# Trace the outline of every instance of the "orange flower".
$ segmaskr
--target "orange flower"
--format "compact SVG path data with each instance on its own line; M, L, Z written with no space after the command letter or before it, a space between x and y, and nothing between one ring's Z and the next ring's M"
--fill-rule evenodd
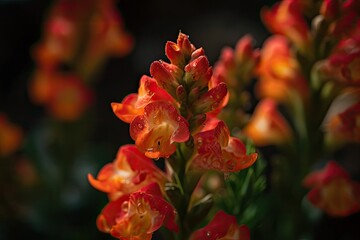
M359 211L360 209L360 183L351 181L349 174L334 161L329 161L324 169L311 173L304 180L304 185L313 189L307 195L308 200L317 207L321 209L331 216L340 217L344 217Z
M309 91L307 82L301 74L301 70L296 60L293 56L287 41L283 36L272 36L265 42L261 51L260 63L257 70L258 72L259 80L256 86L256 94L260 97L270 97L275 99L280 102L285 103L291 101L295 93L302 99L306 99Z
M171 231L178 231L178 227L175 221L175 217L176 213L173 207L163 199L159 186L155 183L151 183L143 188L129 195L125 195L117 200L108 203L102 211L97 220L98 229L104 232L109 233L114 237L123 240L147 240L151 239L153 232L159 229L163 225Z
M81 79L74 75L59 74L57 80L54 84L51 94L49 98L48 107L49 113L54 117L59 120L68 121L72 121L76 120L81 117L83 113L87 110L92 101L93 95L92 91L85 85Z
M22 142L23 136L23 135L22 131L20 127L8 121L8 120L4 113L0 113L0 156L4 157L9 155L16 151L20 146Z
M252 165L257 160L257 153L251 153L250 155L246 155L246 147L238 138L231 137L228 129L226 125L222 120L214 119L208 119L202 131L198 133L194 136L195 150L191 163L193 167L203 169L211 169L221 171L226 173L229 172L237 172Z
M145 75L143 75L140 80L140 85L137 94L133 93L125 97L121 103L111 103L113 111L118 118L127 123L130 123L137 115L142 115L144 111L144 107L149 103L156 101L162 101L160 100L171 102L175 104L175 101L165 90L158 86L156 80Z
M248 123L243 130L244 134L248 137L253 140L254 144L258 146L264 146L274 144L281 144L285 143L291 139L292 135L291 130L287 122L283 116L278 112L276 104L272 99L263 99L257 106L251 118Z
M277 3L270 9L264 8L261 12L261 16L263 21L272 32L276 34L280 34L285 36L296 45L296 46L302 53L311 54L310 44L311 38L309 28L302 14L301 9L301 5L298 1L294 0L284 0Z
M196 231L191 235L190 240L201 240L205 239L210 240L250 240L250 233L249 228L245 225L238 225L235 216L230 215L221 210L215 214L215 215L209 224L202 228Z
M46 22L44 28L44 34L42 42L35 46L33 53L34 57L42 68L52 69L62 62L70 62L76 53L75 49L76 49L79 43L79 31L76 31L85 12L89 11L91 4L85 3L88 1L82 0L80 1L57 1L54 5L49 13L49 17Z
M157 101L148 104L144 108L144 114L134 118L130 125L130 134L140 151L144 152L147 157L156 159L162 157L167 157L174 153L176 149L175 142L184 142L188 140L190 135L188 122L180 115L175 107L170 103L161 101Z
M49 112L50 115L59 120L68 121L72 121L76 120L86 111L93 101L93 93L77 75L62 73L48 69L39 69L35 74L30 85L29 90L30 97L33 102L39 104L44 104Z
M152 182L157 182L162 186L166 180L164 173L153 164L152 160L148 158L133 145L125 145L120 147L115 160L111 163L106 164L99 172L96 179L90 174L88 174L88 179L91 185L95 188L108 194L110 199L114 200L122 196L138 190Z

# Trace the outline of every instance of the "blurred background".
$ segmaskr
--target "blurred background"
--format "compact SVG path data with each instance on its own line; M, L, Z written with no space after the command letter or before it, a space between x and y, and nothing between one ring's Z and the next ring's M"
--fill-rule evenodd
M175 41L179 31L188 34L192 43L197 47L203 47L212 65L216 62L223 46L233 46L245 34L250 33L258 42L259 47L268 34L260 19L260 8L266 5L272 5L275 1L266 0L240 1L231 0L215 1L192 1L188 0L173 2L162 0L142 1L138 0L100 1L90 1L0 0L0 145L8 146L9 151L2 151L0 158L0 239L112 239L109 235L100 233L96 228L95 219L107 201L105 194L98 192L89 185L87 179L87 173L96 174L104 164L113 160L119 147L132 141L128 132L128 125L116 118L110 107L110 102L120 102L126 95L137 91L139 79L144 74L149 75L149 68L152 61L160 59L166 60L164 49L166 41ZM67 98L79 100L79 105L69 104ZM67 86L56 84L62 79L66 79ZM50 96L45 96L46 89L52 89ZM90 32L93 27L99 32ZM72 50L77 54L66 54ZM60 38L62 42L57 42L56 37ZM114 46L114 41L121 45Z

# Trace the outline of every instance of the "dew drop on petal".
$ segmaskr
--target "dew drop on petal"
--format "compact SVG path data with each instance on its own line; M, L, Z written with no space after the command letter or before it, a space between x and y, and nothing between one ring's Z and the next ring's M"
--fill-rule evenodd
M211 234L211 232L209 231L206 232L206 237L210 238Z
M139 129L143 129L144 126L142 125L144 124L138 123L137 126Z
M145 150L148 152L154 152L154 148L153 147L151 147Z

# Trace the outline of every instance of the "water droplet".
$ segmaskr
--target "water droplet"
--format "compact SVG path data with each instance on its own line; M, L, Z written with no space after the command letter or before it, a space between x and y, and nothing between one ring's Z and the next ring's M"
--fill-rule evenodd
M153 147L151 147L145 150L148 152L154 152L154 148Z
M200 136L197 140L197 143L200 147L202 145L203 141L203 140Z
M160 63L162 64L163 62L164 61L160 59L159 62Z
M144 126L142 125L144 124L138 123L137 126L139 129L143 129Z
M211 236L211 232L209 231L206 232L206 237L210 237Z
M213 99L213 96L211 95L208 97L211 99Z

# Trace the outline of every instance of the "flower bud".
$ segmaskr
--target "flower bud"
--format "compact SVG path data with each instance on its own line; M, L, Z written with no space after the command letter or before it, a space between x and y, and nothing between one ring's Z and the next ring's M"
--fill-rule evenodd
M177 88L179 84L178 80L181 76L182 74L182 70L181 70L173 64L169 64L165 62L161 61L155 61L151 64L150 68L150 72L151 74L156 80L159 85L174 97L176 97L176 88Z
M200 97L197 101L193 103L193 109L196 114L205 113L213 110L217 108L224 97L226 96L227 92L227 87L225 83L220 83L215 87L211 89Z

